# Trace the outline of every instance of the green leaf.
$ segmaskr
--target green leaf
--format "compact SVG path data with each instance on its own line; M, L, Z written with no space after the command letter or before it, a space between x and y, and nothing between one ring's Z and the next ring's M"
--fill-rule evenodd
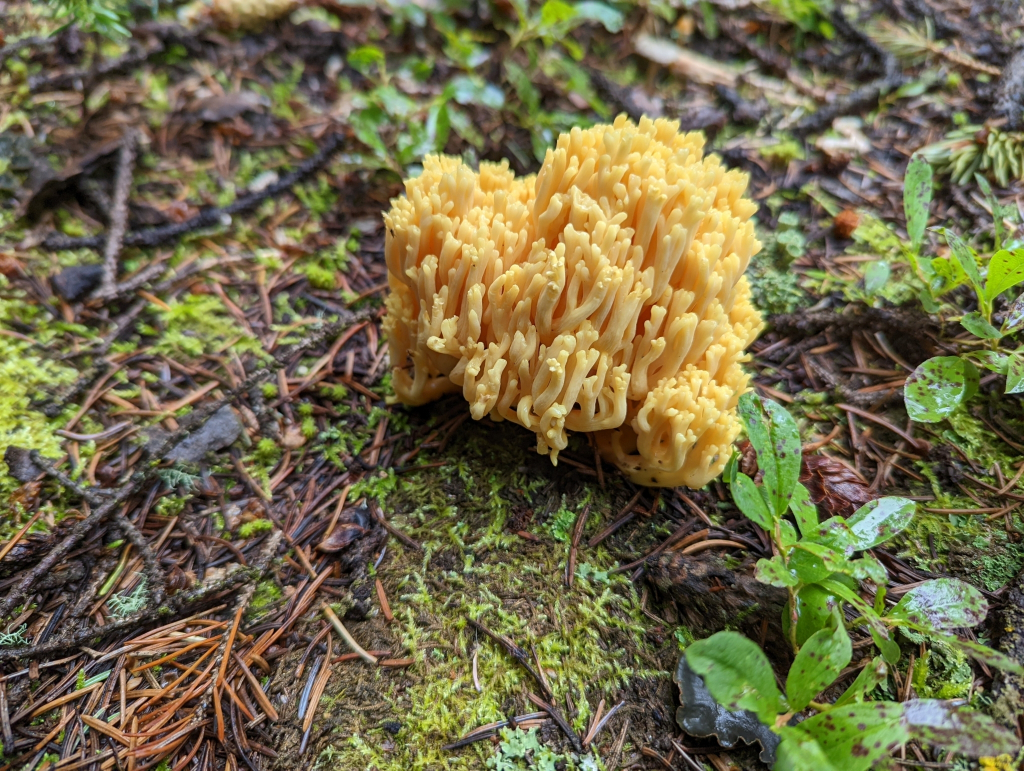
M908 233L911 243L911 250L919 253L926 228L932 196L932 179L933 173L931 165L923 156L914 154L908 165L904 182L904 207Z
M974 250L967 246L956 233L948 229L944 229L943 233L956 261L972 283L979 298L984 297L983 285Z
M1006 334L1017 331L1024 326L1024 294L1020 294L1013 303L1007 313L1001 328L1003 333Z
M734 501L743 514L769 533L773 531L773 517L760 491L749 477L742 473L737 473L731 488Z
M787 556L788 567L795 573L803 584L814 584L826 578L839 568L845 565L845 557L840 553L819 544L815 544L804 539L797 543L789 552Z
M865 771L895 748L905 743L910 736L902 721L903 713L901 704L889 702L867 702L847 706L814 715L796 726L787 727L781 732L784 737L798 735L804 742L808 739L816 742L829 762L844 771Z
M955 706L952 701L933 699L920 699L903 702L903 722L911 739L917 739L926 744L940 747L945 751L963 754L973 758L1004 754L1015 755L1021 747L1015 734L997 723L989 716L965 706Z
M948 632L958 628L969 628L981 623L986 617L988 610L987 602L981 592L965 582L951 578L941 578L929 581L907 592L895 607L886 615L886 619L907 621L919 630Z
M1014 353L1009 356L1007 365L1006 376L1007 377L1005 391L1006 394L1014 394L1024 392L1024 358L1018 353Z
M379 48L372 45L365 45L354 49L347 54L347 63L362 74L366 74L376 65L382 65L385 61L385 53Z
M833 765L817 741L795 730L784 727L782 731L782 739L776 751L776 762L773 767L773 771L839 771L839 767Z
M953 290L968 281L968 277L957 260L944 257L935 257L929 264L932 275L929 281L929 288L934 296L939 296Z
M618 33L623 29L624 16L621 12L610 6L603 3L590 0L584 0L575 5L577 18L599 23L610 33Z
M738 471L738 467L740 455L737 451L733 450L732 454L727 462L722 474L722 481L731 486L735 481Z
M748 710L754 712L764 724L773 725L782 705L782 696L777 687L771 666L765 654L757 644L737 632L724 631L692 644L685 651L687 663L697 674L701 675L708 690L719 704L731 711Z
M885 586L888 581L887 571L880 561L870 556L866 556L859 559L848 561L843 572L858 581L870 581L877 586Z
M462 105L468 105L473 104L497 110L502 108L505 102L504 93L500 88L478 77L465 75L458 75L449 80L442 95L445 100L452 99Z
M801 582L793 571L789 570L780 555L775 555L770 560L763 558L758 560L755 569L755 578L762 583L783 588L796 586Z
M520 66L506 57L505 62L505 69L507 80L513 87L518 98L526 108L530 117L536 116L540 108L540 94L537 88L533 85L530 74Z
M855 550L860 551L872 548L890 539L909 526L916 511L916 502L904 498L894 497L883 497L869 502L856 511L846 522L855 539L851 545Z
M977 311L973 311L964 315L960 321L961 325L975 336L984 339L998 339L1002 337L1002 333L986 320L982 314Z
M1003 249L996 252L990 260L988 267L985 288L985 296L987 300L991 301L1004 291L1024 282L1024 249L1016 249L1011 251Z
M797 598L797 644L802 645L815 633L826 627L834 609L841 606L839 600L833 595L827 592L817 585L809 585L800 589ZM789 602L783 610L783 630L788 639L791 623Z
M900 660L901 652L899 645L891 638L885 630L881 630L871 625L870 633L875 644L878 648L884 661L891 665L895 665Z
M890 266L888 262L884 260L877 260L866 264L864 271L864 290L869 295L873 295L883 288L890 278L891 272Z
M1002 248L1003 238L1003 219L1004 217L1003 208L997 200L988 181L983 174L975 173L975 180L989 204L989 207L993 215L994 235L995 248L998 250Z
M883 658L875 657L872 661L862 668L856 679L832 706L839 707L849 703L860 702L878 685L887 679L889 670Z
M799 432L791 415L781 405L769 400L763 400L752 390L739 399L739 414L744 424L749 438L757 453L759 467L763 472L763 484L767 492L770 505L777 517L782 518L789 506L789 502L798 481L801 459L801 445Z
M937 422L947 417L977 390L979 378L977 370L970 362L960 357L949 356L932 358L922 363L909 377L904 388L905 404L910 417L917 422Z
M972 358L976 360L981 367L1006 376L1010 359L1009 355L995 351L981 350L971 352Z
M834 516L819 525L805 537L810 542L816 542L842 552L846 557L852 557L855 551L853 545L857 539L843 516Z
M818 524L818 515L815 505L811 502L809 493L805 486L798 482L795 487L790 503L790 507L802 536L806 537L817 530Z
M791 711L801 711L825 688L833 682L850 662L852 655L852 644L842 619L837 609L833 615L835 629L822 629L811 636L798 652L787 676L786 691Z
M561 0L547 0L540 9L540 21L543 26L550 27L572 20L577 14L576 8L572 5Z
M387 158L387 149L380 135L382 126L388 122L387 116L382 109L376 106L372 106L365 109L354 111L349 118L349 123L358 139L376 152L379 157Z

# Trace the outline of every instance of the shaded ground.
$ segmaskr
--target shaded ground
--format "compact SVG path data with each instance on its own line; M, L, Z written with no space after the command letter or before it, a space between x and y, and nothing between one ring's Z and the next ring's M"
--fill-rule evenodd
M563 767L684 768L679 749L713 768L758 767L754 750L722 751L713 740L684 736L675 725L672 674L682 645L730 622L772 639L756 613L735 619L716 584L678 586L665 564L641 562L656 548L700 554L704 540L731 540L745 549L714 550L738 576L769 551L768 539L736 511L722 483L699 492L636 489L600 463L585 437L576 437L557 468L533 452L533 437L509 424L471 423L457 398L413 411L390 405L389 361L379 325L386 282L381 214L425 152L508 161L518 173L534 171L559 131L619 114L667 115L707 134L711 149L750 173L764 248L750 269L756 300L772 324L752 352L758 387L797 415L809 457L809 484L832 514L873 495L903 493L923 504L915 526L878 555L890 572L892 595L932 574L953 574L984 589L997 612L1024 560L1019 528L1021 408L998 374L983 376L980 395L943 423L910 424L902 405L902 383L919 362L968 344L960 326L922 309L910 269L901 258L903 173L910 154L962 124L1005 123L1022 84L1003 76L1022 22L1015 4L922 1L830 9L786 3L639 4L578 25L534 9L519 24L501 3L445 7L310 5L257 30L229 30L202 13L185 25L163 6L156 20L139 8L130 41L113 42L74 28L36 40L57 27L44 6L0 2L0 444L4 517L0 563L0 713L4 768L102 767L169 768L298 768L479 768L512 752L496 738L444 749L475 729L522 715ZM990 703L993 674L937 648L920 676L902 669L881 687L892 697L915 694ZM940 184L931 216L984 243L992 233L991 206L973 185ZM522 647L578 742L612 707L621 706L582 753L527 695L544 688L469 619ZM380 667L353 657L319 611L325 601ZM117 241L118 168L130 169L123 247ZM955 761L916 747L905 764L947 764ZM1006 242L1017 245L1021 211L1005 212ZM104 289L101 262L110 248L118 282ZM122 163L126 131L138 136L134 163ZM996 190L1016 211L1019 182ZM977 636L998 642L999 614Z

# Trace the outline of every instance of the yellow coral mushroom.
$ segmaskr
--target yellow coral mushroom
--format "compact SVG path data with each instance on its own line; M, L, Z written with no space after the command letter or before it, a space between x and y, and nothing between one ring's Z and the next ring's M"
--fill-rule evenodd
M571 431L595 432L601 453L641 485L702 487L722 471L739 430L735 404L747 385L744 351L763 327L743 272L759 246L751 219L757 206L743 197L747 175L724 168L716 156L703 157L703 137L679 133L676 121L641 119L638 126L621 115L614 123L562 134L535 177L516 178L506 164L481 164L478 173L456 158L427 156L422 174L406 182L406 196L394 200L385 218L389 293L385 320L396 394L406 404L419 405L461 389L473 417L511 420L537 433L537 449L555 462Z

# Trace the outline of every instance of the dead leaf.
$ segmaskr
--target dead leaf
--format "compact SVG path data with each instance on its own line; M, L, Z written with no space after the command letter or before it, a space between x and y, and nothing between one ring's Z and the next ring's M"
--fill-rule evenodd
M804 455L800 480L807 488L813 503L824 506L830 516L840 515L847 517L853 514L860 507L877 497L861 479L851 470L841 463L827 456L819 455Z
M298 424L291 424L286 426L282 434L280 445L284 448L289 450L301 448L307 441L305 436L302 432L302 427Z

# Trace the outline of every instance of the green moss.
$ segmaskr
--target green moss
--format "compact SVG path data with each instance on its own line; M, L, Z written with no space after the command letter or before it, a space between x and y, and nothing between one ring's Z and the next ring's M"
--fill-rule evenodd
M248 611L255 616L260 615L261 611L265 611L282 599L283 595L281 590L272 579L267 579L258 583L251 599L248 605Z
M764 146L759 149L761 156L768 160L773 164L785 168L792 160L803 160L805 157L804 149L801 143L794 139L786 139L771 145Z
M146 325L140 325L140 330L145 334L157 334L158 338L153 345L153 352L185 359L197 358L207 353L218 352L229 345L240 354L247 352L259 355L266 355L258 340L247 335L228 312L220 298L213 295L198 295L192 294L181 300L172 300L167 309L161 309L158 314L159 322L162 332Z
M789 269L790 262L802 255L805 244L804 238L792 213L783 213L779 218L778 228L772 233L759 228L758 237L762 244L762 250L752 257L747 272L750 283L754 305L767 315L773 315L792 312L802 305L807 304L809 297L800 287L798 275Z
M265 466L270 466L277 462L281 456L281 450L272 439L264 437L258 441L251 457L255 462Z
M242 524L238 529L238 536L243 539L251 538L259 534L273 530L274 526L273 522L267 519L258 519Z
M558 755L539 744L524 756L507 751L515 735L505 737L506 751L480 743L455 753L441 750L442 745L481 725L534 709L524 696L536 685L505 651L477 633L467 622L471 618L536 653L558 704L570 697L578 711L567 716L577 730L585 730L601 697L610 703L632 685L652 677L666 677L646 635L653 622L641 611L639 598L627 576L610 572L617 562L603 546L589 552L577 568L573 587L564 582L569 545L550 536L568 534L587 500L592 507L585 536L595 533L617 512L623 492L612 503L612 492L588 488L556 499L543 491L551 480L530 467L551 468L532 455L531 437L508 426L488 429L472 423L452 445L443 468L369 477L350 491L350 500L362 496L378 498L390 521L422 545L423 552L411 551L392 540L377 575L386 587L395 620L386 634L394 639L393 655L411 658L415 663L400 677L376 669L372 683L378 703L393 705L393 715L404 727L397 738L384 734L378 722L362 723L357 706L337 714L349 716L321 757L322 767L396 771L410 769L481 769L490 759L492 768L523 769L556 768L548 760L568 769L598 768L582 759ZM527 541L505 530L509 516L528 507L538 512L528 529L542 536L540 544ZM349 629L357 637L371 633L357 626ZM480 690L474 685L474 657Z
M61 454L61 439L52 432L68 420L65 414L51 420L33 408L33 401L46 395L46 391L72 383L76 376L75 370L40 357L38 348L26 342L6 336L0 336L0 459L10 445L39 450L44 456L56 457ZM41 310L16 301L0 300L0 321L17 319L23 323L33 320ZM0 500L19 485L16 481L4 473L0 475ZM49 343L58 332L48 327L41 330L37 337L43 346ZM6 465L0 460L0 470L6 473Z

